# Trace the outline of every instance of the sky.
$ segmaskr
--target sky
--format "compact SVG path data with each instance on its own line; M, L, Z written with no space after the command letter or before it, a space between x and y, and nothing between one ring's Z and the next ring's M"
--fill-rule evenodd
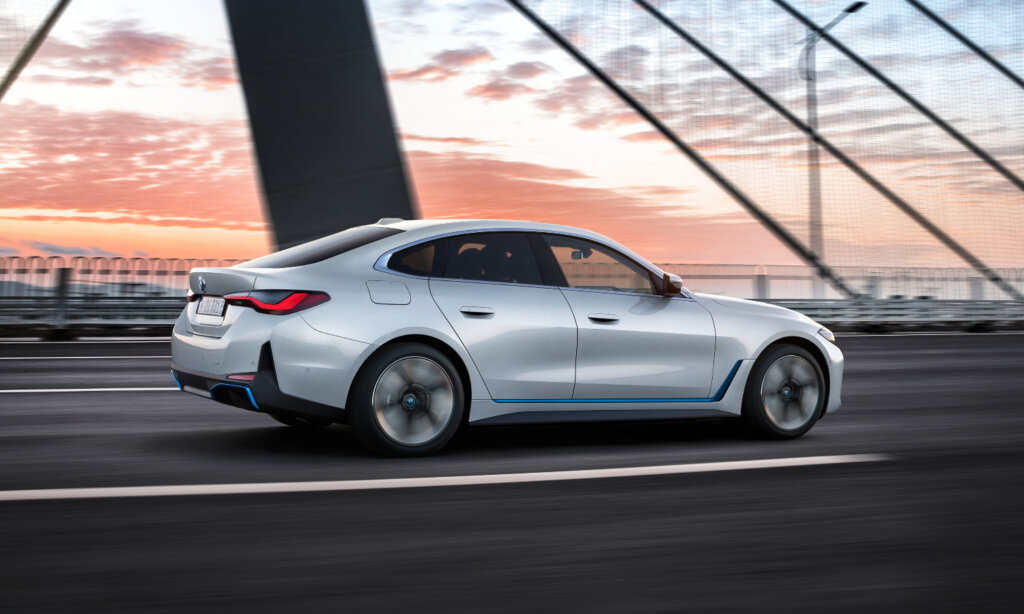
M224 10L219 0L177 0L172 3L123 0L75 0L0 105L0 255L250 258L272 250ZM392 104L416 197L422 217L524 219L582 226L610 236L656 262L794 264L799 260L638 116L501 0L368 0ZM579 41L643 93L643 80L677 60L684 77L655 92L672 98L666 108L699 150L765 201L790 227L806 229L804 141L799 133L759 120L759 110L718 82L711 69L670 48L659 65L647 56L665 43L635 29L628 40L593 28ZM852 77L821 84L833 106L822 108L823 132L852 148L950 225L968 227L984 207L1006 211L1021 200L959 152L955 152L866 80ZM892 212L834 160L824 160L826 198L865 205L838 209L828 219L829 246L840 263L883 261L948 263L932 240L902 223L886 223L880 232L862 228ZM793 38L769 48L751 47L750 37L736 37L737 27L766 28L772 24L741 24L710 0L699 14L665 5L740 62L750 57L774 59L784 70L764 70L765 61L745 67L769 89L799 108L804 85L793 71L801 31L782 28L774 39ZM901 42L863 50L911 82L958 50L932 36L926 49L898 33L908 17L884 6L850 30L853 45L883 30ZM1014 98L998 107L977 93L965 106L942 107L964 98L963 88L946 90L926 80L921 93L1024 173L1019 121L1009 133L993 129L993 109L1008 118L1024 108ZM1008 9L1013 19L995 32L966 9L958 22L1000 45L999 52L1015 68L1024 62L1016 9ZM963 233L1011 264L1019 255L1011 237L981 240L973 226ZM798 2L823 22L846 3ZM818 59L823 76L853 72L823 50ZM1015 213L995 213L990 224L1013 230L1022 224ZM18 16L26 1L0 0L0 20ZM892 130L908 130L907 145L871 141ZM979 67L974 86L999 82ZM971 211L958 205L984 194ZM886 117L882 131L864 126ZM766 165L769 150L783 157Z

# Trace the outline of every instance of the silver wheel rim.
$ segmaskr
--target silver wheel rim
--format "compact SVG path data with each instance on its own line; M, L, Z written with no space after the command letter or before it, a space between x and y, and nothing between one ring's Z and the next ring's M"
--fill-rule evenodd
M816 371L807 359L794 355L787 355L776 360L766 371L761 387L762 404L769 419L774 425L783 430L797 430L811 421L818 406L820 395L820 385Z
M386 367L378 378L373 390L372 405L377 423L386 436L399 444L412 446L424 444L438 437L448 425L454 412L454 386L446 370L437 362L421 356L399 358Z

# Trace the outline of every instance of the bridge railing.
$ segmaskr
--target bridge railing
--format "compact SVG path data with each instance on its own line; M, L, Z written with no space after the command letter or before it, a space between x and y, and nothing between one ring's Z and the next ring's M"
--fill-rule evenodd
M194 267L228 267L243 261L228 259L189 259L77 257L66 258L59 256L41 257L0 257L0 297L33 296L56 296L58 291L58 270L69 269L66 289L68 297L182 297L188 289L188 273Z
M993 300L996 290L977 277L972 269L846 267L843 278L860 281L859 286L870 289L870 293L855 300L839 298L809 299L813 290L814 272L810 267L750 265L662 264L661 269L680 275L690 290L765 301L792 308L836 329L905 328L909 327L976 328L1024 328L1024 302ZM146 330L165 334L185 304L189 270L194 267L225 267L241 261L204 259L11 257L0 258L0 336L40 334ZM1002 276L1024 290L1024 269L1001 269ZM614 271L602 271L596 263L591 274L611 280Z
M243 261L232 259L183 259L34 256L30 257L0 257L0 297L27 297L56 296L58 292L58 269L69 269L66 289L68 297L182 297L188 289L188 273L194 267L230 267ZM657 265L664 270L681 276L686 286L692 290L745 298L768 299L798 299L811 297L815 275L812 267L795 265L763 265L666 263ZM993 300L1002 298L974 270L966 268L896 267L839 267L843 278L857 281L856 286L865 289L865 297L877 299L924 298L946 300ZM1024 291L1024 268L997 269L1001 276ZM615 265L587 264L604 278L615 269ZM611 267L608 274L598 269L603 266Z

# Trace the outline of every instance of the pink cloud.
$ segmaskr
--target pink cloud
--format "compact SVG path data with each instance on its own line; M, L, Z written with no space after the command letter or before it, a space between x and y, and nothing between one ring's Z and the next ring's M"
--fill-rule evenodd
M103 33L84 45L76 45L51 37L41 47L35 59L44 66L93 72L100 71L120 73L133 67L157 65L184 55L188 47L186 41L179 37L137 30L135 23L115 23L113 28Z
M226 57L214 57L194 62L188 67L182 81L183 85L191 87L198 87L209 90L216 90L235 85L238 81L234 67L234 59Z
M484 98L490 100L505 100L518 95L531 93L535 90L523 84L519 83L500 77L498 77L486 83L475 86L468 91L467 95Z
M32 102L0 105L0 157L12 161L0 170L0 209L94 212L122 212L122 221L163 225L206 225L260 219L259 198L248 130L244 119L210 122L168 119L118 111L72 112ZM191 212L190 217L206 218L200 221L168 219L183 212Z
M431 56L430 61L415 69L399 70L390 72L387 79L396 81L409 80L443 81L455 76L465 67L478 63L495 59L485 47L475 46L466 49L446 50L441 51Z
M30 76L24 78L28 81L38 83L56 84L76 86L94 86L103 87L113 85L113 79L105 77L93 76L67 77L49 74L38 74Z
M509 78L518 79L530 79L551 70L550 66L541 62L533 61L523 61L512 64L506 68L505 73Z

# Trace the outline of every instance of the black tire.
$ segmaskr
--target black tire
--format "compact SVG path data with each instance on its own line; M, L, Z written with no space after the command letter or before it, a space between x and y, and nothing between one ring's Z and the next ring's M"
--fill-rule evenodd
M325 418L303 417L292 415L271 413L269 416L278 422L287 426L302 430L318 430L326 427L333 423L333 421Z
M809 351L799 346L785 344L772 347L758 358L748 378L743 400L742 414L747 426L760 435L775 439L791 439L801 436L812 428L821 414L826 398L824 377L819 363Z
M354 382L346 411L347 421L357 438L371 451L392 456L414 456L435 453L447 444L459 429L465 409L464 385L454 364L441 352L429 346L416 343L400 343L385 348L370 358L362 367Z

